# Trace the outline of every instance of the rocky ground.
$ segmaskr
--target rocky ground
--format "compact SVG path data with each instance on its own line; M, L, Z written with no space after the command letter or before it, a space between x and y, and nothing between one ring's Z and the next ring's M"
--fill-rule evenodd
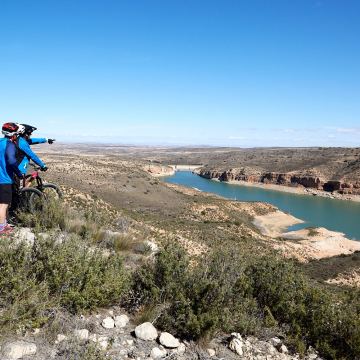
M121 307L116 306L106 309L102 309L95 312L77 316L59 310L55 317L51 328L34 328L16 336L2 333L0 344L1 360L13 360L17 359L32 360L45 360L50 359L67 360L80 358L80 354L88 353L88 359L111 359L115 360L126 359L175 359L181 360L202 359L242 359L275 360L300 359L300 355L289 352L282 337L270 335L259 338L252 336L242 336L237 333L219 336L201 343L190 342L183 339L178 339L169 333L159 331L149 322L139 323L139 319L126 313ZM34 246L37 240L37 236L45 236L46 234L35 235L30 228L21 228L16 230L13 239L15 245L23 242L29 246ZM310 347L304 359L314 360L320 358L315 350ZM67 233L57 233L57 241L66 241ZM153 244L152 254L158 251L157 245Z

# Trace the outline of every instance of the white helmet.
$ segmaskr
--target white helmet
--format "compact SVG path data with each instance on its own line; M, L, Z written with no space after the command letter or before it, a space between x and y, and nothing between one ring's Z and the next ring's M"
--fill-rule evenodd
M22 135L24 134L26 129L25 126L21 125L23 124L16 123L17 127L18 125L17 135Z

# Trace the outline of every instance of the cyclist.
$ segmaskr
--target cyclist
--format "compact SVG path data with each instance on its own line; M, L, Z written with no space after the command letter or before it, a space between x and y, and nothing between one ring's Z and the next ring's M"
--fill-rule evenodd
M2 131L4 138L0 139L0 235L8 234L12 231L12 227L7 224L6 216L8 208L12 200L12 185L14 181L14 173L21 178L23 174L19 171L16 156L16 147L15 143L17 139L19 127L16 123L5 123L2 127Z
M30 145L48 142L50 145L56 140L52 139L41 138L31 139L32 132L36 130L37 128L33 126L25 124L17 124L19 128L18 131L17 148L18 146L17 157L18 165L20 172L24 175L26 175L28 166L30 161L31 160L39 166L42 171L46 171L47 167L43 161L31 150Z

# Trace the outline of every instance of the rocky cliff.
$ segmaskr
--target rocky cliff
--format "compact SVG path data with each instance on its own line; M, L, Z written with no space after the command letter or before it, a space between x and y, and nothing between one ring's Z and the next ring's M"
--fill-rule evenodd
M332 192L337 192L341 194L347 194L360 195L360 182L351 182L340 179L327 179L315 172L310 171L306 172L263 172L255 168L244 167L242 168L233 168L228 170L224 170L213 168L202 168L197 171L198 174L203 177L209 179L217 179L221 181L243 181L247 182L258 183L282 185L292 187L301 187Z

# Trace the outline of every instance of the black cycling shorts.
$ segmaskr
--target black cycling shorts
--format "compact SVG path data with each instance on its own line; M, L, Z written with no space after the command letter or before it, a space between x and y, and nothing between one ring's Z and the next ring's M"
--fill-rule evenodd
M0 184L0 204L10 204L12 200L12 185L10 184Z

